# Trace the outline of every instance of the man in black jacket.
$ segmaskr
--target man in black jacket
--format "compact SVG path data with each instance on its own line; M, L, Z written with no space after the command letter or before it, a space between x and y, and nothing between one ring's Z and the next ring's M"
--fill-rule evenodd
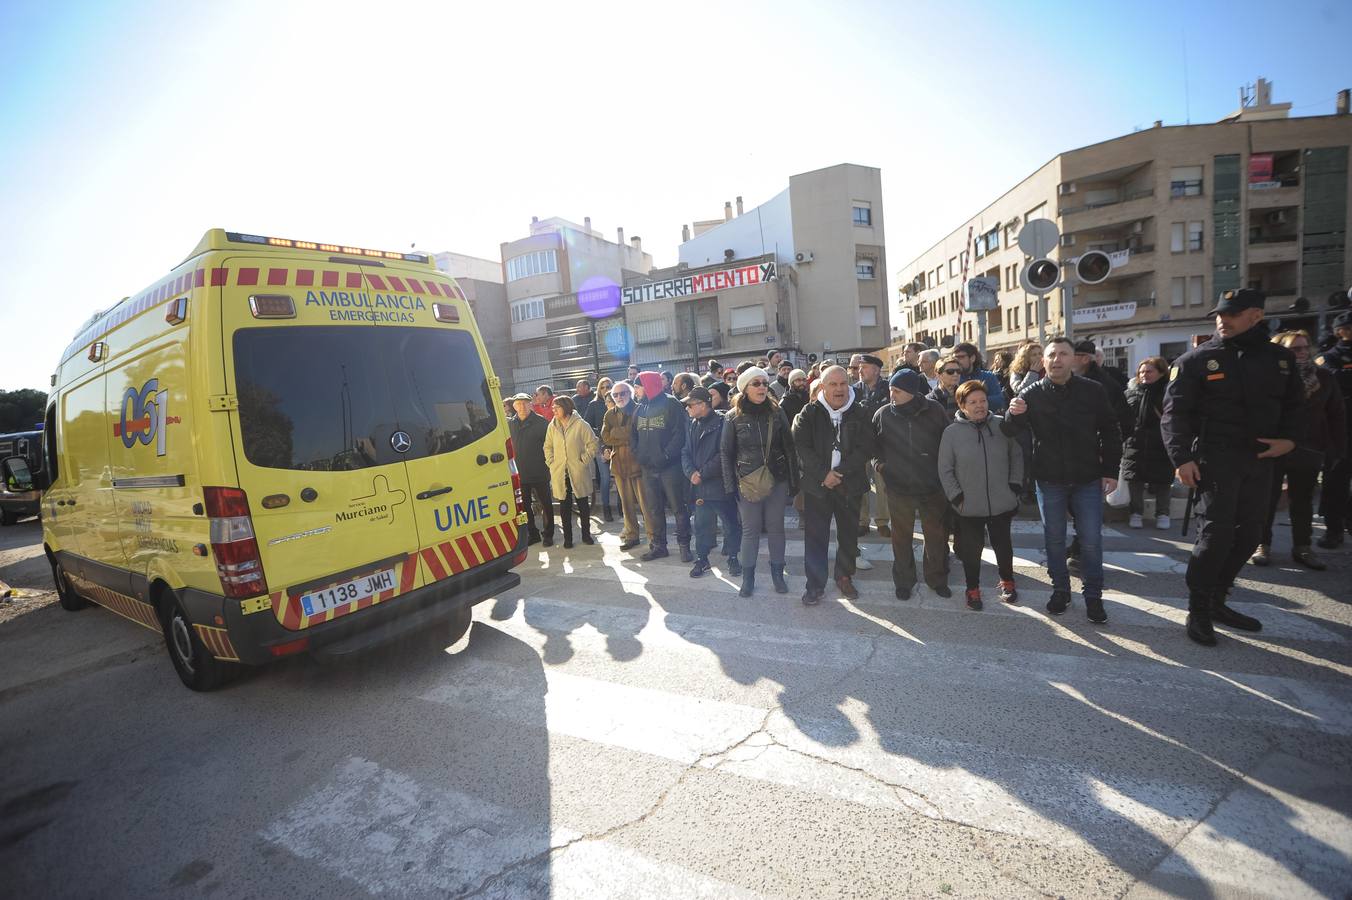
M1185 575L1190 594L1187 633L1197 644L1216 645L1213 622L1248 631L1261 630L1261 622L1227 607L1225 600L1235 578L1260 541L1270 491L1274 459L1290 452L1304 435L1306 416L1304 387L1291 350L1271 342L1264 316L1265 294L1255 290L1225 291L1213 311L1217 329L1215 337L1175 360L1166 391L1160 429L1180 481L1195 490L1199 532Z
M1075 344L1075 360L1073 370L1075 374L1098 382L1104 389L1119 424L1119 429L1124 437L1134 430L1134 417L1126 400L1123 385L1116 377L1097 362L1097 348L1094 342L1089 340L1082 340Z
M553 545L554 531L553 500L550 483L550 474L545 461L544 446L548 425L544 418L534 411L531 397L523 392L511 397L515 415L507 420L522 488L523 504L528 517L529 544L541 542L541 530L537 529L531 498L538 501L542 509L543 543L547 548Z
M638 377L645 392L645 399L638 405L634 420L636 457L642 469L642 487L645 510L652 536L650 550L639 558L650 561L668 556L666 522L666 512L669 507L676 521L677 538L683 563L694 561L690 546L690 517L686 499L685 480L681 472L681 455L685 445L688 417L682 404L664 390L663 378L658 372L644 371Z
M852 581L858 549L859 500L868 489L869 461L874 455L874 441L870 415L852 392L845 369L833 365L822 374L819 400L806 406L793 422L792 435L802 469L801 483L804 493L803 519L807 586L801 600L806 606L819 603L824 593L831 522L836 521L837 545L833 574L840 594L848 600L859 598Z
M727 493L723 476L720 443L724 415L714 410L712 403L712 392L702 386L691 390L683 400L691 421L682 455L682 469L689 483L688 496L693 509L694 552L695 560L689 576L700 577L711 569L708 557L716 542L715 523L721 519L724 533L724 547L728 550L728 572L735 577L742 574L737 554L741 541L741 525L735 496Z
M858 362L859 380L853 387L857 398L870 421L877 411L890 403L889 381L882 375L883 360L872 354L856 354L851 360L851 366ZM889 514L886 503L886 491L880 477L870 469L869 476L875 489L875 520L879 536L890 537ZM860 504L858 528L859 537L867 535L869 528L869 489L866 485Z
M1073 512L1076 535L1081 548L1080 562L1086 612L1094 623L1107 622L1102 597L1104 584L1102 550L1103 495L1116 489L1122 446L1119 425L1103 387L1098 382L1072 374L1074 347L1068 339L1058 336L1047 341L1044 348L1044 378L1025 388L1009 405L1009 414L1001 428L1011 436L1030 428L1034 439L1033 468L1053 590L1046 609L1054 616L1063 613L1071 601L1066 552L1067 516Z
M905 368L896 371L890 378L891 403L875 413L872 421L877 453L875 467L884 480L888 510L892 518L893 575L896 598L908 600L917 580L913 539L914 521L919 518L923 535L923 572L925 581L938 596L950 597L945 566L948 549L944 519L947 503L938 474L938 447L944 431L952 421L939 403L924 396L929 390L928 380L916 370Z

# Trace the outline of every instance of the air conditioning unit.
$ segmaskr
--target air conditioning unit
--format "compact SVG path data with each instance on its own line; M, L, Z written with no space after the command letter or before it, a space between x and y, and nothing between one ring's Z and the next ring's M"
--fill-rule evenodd
M1077 184L1073 182L1068 182L1058 185L1058 195L1062 196L1076 193L1077 189Z
M1288 212L1285 210L1277 210L1266 213L1265 220L1266 224L1285 224L1288 220Z
M795 261L800 264L813 262L814 257L812 251L800 251L795 253Z

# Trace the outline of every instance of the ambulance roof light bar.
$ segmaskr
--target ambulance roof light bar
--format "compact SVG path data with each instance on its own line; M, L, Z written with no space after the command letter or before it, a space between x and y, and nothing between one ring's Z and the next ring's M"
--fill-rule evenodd
M225 232L226 238L232 242L277 247L340 253L364 257L399 260L428 264L431 258L426 254L386 251L257 235L232 232Z

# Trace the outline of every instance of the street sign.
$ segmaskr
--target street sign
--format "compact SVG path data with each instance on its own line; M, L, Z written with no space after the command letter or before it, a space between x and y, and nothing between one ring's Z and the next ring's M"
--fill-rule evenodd
M1047 256L1057 247L1060 235L1055 223L1046 219L1038 219L1027 222L1020 231L1017 240L1019 248L1028 256L1037 259Z
M964 310L969 312L995 310L998 306L998 298L999 282L997 278L990 276L978 276L968 279L965 285Z

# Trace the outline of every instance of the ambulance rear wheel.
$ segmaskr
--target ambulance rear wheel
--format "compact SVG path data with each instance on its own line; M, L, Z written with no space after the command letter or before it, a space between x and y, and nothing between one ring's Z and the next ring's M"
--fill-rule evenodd
M168 610L163 619L163 631L169 655L176 671L184 685L195 691L210 691L224 684L234 672L237 667L214 658L204 645L177 598L170 593L169 597Z
M59 601L62 608L68 611L77 611L85 608L90 605L87 600L76 593L63 567L56 560L51 560L54 580Z

